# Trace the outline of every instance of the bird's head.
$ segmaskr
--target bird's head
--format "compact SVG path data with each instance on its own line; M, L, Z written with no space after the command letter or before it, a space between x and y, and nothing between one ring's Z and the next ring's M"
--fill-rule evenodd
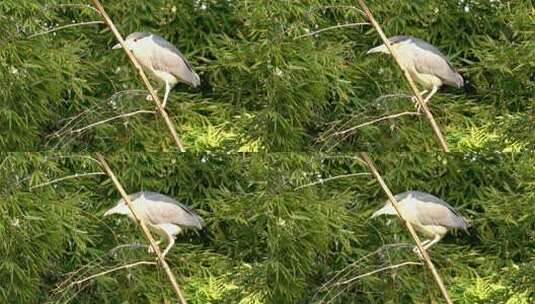
M131 211L126 203L122 198L121 200L119 200L116 206L108 210L104 213L104 216L108 216L113 214L130 215L131 215Z
M412 43L411 37L407 36L394 36L389 38L389 41L391 45L391 47L395 48L408 44ZM391 54L390 53L388 49L385 45L386 44L382 44L380 45L369 50L368 50L366 54L379 53Z
M134 32L127 36L125 40L124 39L125 45L129 50L133 51L139 46L139 42L148 37L152 36L152 34L147 32ZM111 48L113 49L118 49L122 48L121 44L116 44L116 45Z

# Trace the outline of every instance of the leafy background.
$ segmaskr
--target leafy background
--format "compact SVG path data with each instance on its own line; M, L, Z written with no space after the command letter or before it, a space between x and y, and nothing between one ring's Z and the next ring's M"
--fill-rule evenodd
M423 266L406 266L365 277L342 286L324 283L335 283L384 267L418 259L408 247L383 247L388 244L410 243L410 237L395 218L368 219L372 212L383 205L386 197L371 177L361 161L351 154L272 153L268 154L228 154L114 153L106 157L128 192L152 190L167 194L194 208L207 221L207 229L197 234L192 232L180 236L167 258L190 303L328 303L441 303L441 298L431 276ZM120 217L102 218L103 212L115 204L120 197L106 176L88 176L53 182L57 178L100 171L91 154L12 153L0 155L0 303L177 303L164 273L153 266L140 266L106 275L76 286L65 284L114 267L152 258L146 251L145 242L138 229L129 219ZM535 265L535 173L532 154L421 154L408 153L372 155L393 192L417 189L432 193L446 200L472 221L474 227L467 233L450 234L430 251L455 303L532 303Z
M380 43L377 34L368 26L334 29L315 36L301 36L313 31L340 24L365 22L354 0L263 1L197 0L193 1L165 0L116 0L102 2L122 33L145 30L160 34L179 47L201 75L202 85L197 91L181 85L174 89L167 108L188 149L195 151L213 150L252 151L335 151L376 150L430 151L439 148L424 116L402 116L357 129L342 136L332 134L386 115L415 110L407 97L380 98L390 94L407 94L409 90L392 60L386 56L367 56L364 51ZM89 1L57 0L3 0L0 4L0 139L1 150L20 151L60 150L65 151L158 151L175 149L166 128L156 115L142 114L114 121L80 132L75 130L107 118L141 109L152 110L154 106L146 101L143 90L143 86L123 52L109 50L116 41L105 25L78 26L34 36L60 26L101 20L98 13L87 6ZM388 34L409 34L431 42L447 54L466 80L465 89L444 88L432 99L431 108L453 151L516 151L534 148L535 60L535 11L531 0L500 0L422 1L402 0L398 1L367 1Z

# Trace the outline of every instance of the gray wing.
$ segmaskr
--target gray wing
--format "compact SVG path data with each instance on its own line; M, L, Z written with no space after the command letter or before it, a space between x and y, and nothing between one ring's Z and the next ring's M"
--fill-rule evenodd
M139 192L139 197L143 194L146 200L148 201L145 207L147 212L145 212L150 222L154 224L172 223L184 227L202 229L205 225L204 220L198 215L192 209L170 197L156 192L144 191L144 192Z
M415 209L418 213L418 218L423 225L438 225L450 228L454 228L467 229L469 225L465 219L458 213L458 211L446 202L439 198L428 193L417 191L409 191L396 195L396 199L402 200L411 195L411 199L416 200L419 205Z
M440 78L445 83L449 85L459 87L463 86L463 81L462 76L455 72L448 58L432 45L422 40L415 38L411 38L418 47L414 51L414 61L416 70L421 73L434 75Z
M183 54L172 44L160 36L153 34L152 39L161 49L156 56L153 61L153 68L165 71L171 74L194 87L200 86L200 81L199 77Z

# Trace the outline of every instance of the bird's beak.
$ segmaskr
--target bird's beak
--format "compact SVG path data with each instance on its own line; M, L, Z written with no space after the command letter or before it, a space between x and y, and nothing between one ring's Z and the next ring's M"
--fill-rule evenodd
M121 44L119 43L115 45L111 48L114 49L118 49L122 48Z
M114 207L110 209L105 212L103 216L108 216L115 213L115 207Z
M385 214L385 207L382 208L378 210L374 213L372 215L370 218L371 219L376 218L378 216Z
M379 52L388 53L388 50L384 44L373 48L369 50L368 50L366 54L379 53Z

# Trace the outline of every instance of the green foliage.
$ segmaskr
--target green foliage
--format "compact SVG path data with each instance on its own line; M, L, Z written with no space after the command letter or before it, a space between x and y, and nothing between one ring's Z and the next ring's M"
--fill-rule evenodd
M407 97L383 98L389 94L408 94L409 90L392 60L386 56L365 56L365 50L379 43L378 35L367 25L332 29L313 36L306 33L336 25L366 21L353 0L335 1L233 1L213 0L191 1L103 1L106 9L122 33L145 30L161 34L179 47L201 75L202 87L195 91L182 84L172 91L168 110L187 147L194 151L214 150L253 151L342 151L363 149L386 150L435 150L438 146L430 127L423 116L405 116L381 121L341 135L335 133L386 115L414 110ZM104 24L71 27L36 36L34 34L74 23L100 20L99 14L84 2L69 0L30 1L4 0L0 5L0 28L3 33L0 50L0 148L11 150L59 149L69 151L104 150L108 151L127 150L157 151L174 149L166 127L157 116L144 114L118 119L81 131L84 126L118 115L152 107L144 98L143 84L123 52L109 50L115 39ZM431 108L454 151L517 151L534 147L533 110L535 102L535 84L533 80L535 50L534 11L531 1L420 1L404 0L400 1L369 1L370 6L388 34L410 34L431 42L447 54L466 79L466 87L460 90L445 87L432 99Z
M385 201L385 196L369 174L341 176L367 172L364 164L349 154L334 155L281 153L242 155L212 154L118 153L106 157L129 193L143 189L165 193L196 209L209 225L203 232L182 234L167 258L191 303L317 303L331 300L335 303L413 303L440 302L440 295L429 274L422 266L408 266L380 272L340 286L333 284L384 267L418 259L411 251L410 239L402 226L394 219L368 220L369 215ZM64 303L70 300L79 303L96 303L136 302L165 303L175 298L164 273L148 264L114 272L74 286L67 284L114 267L152 258L146 253L145 241L135 224L125 217L102 218L102 213L118 200L118 194L106 176L85 176L54 181L78 173L100 172L91 155L13 154L1 155L0 169L1 191L0 198L0 301L27 303L38 302ZM433 193L443 198L471 219L474 227L467 233L450 234L430 252L456 303L530 303L533 299L533 278L535 192L533 154L475 154L387 154L374 156L378 167L394 193L416 188ZM410 243L400 247L383 246L395 243Z

